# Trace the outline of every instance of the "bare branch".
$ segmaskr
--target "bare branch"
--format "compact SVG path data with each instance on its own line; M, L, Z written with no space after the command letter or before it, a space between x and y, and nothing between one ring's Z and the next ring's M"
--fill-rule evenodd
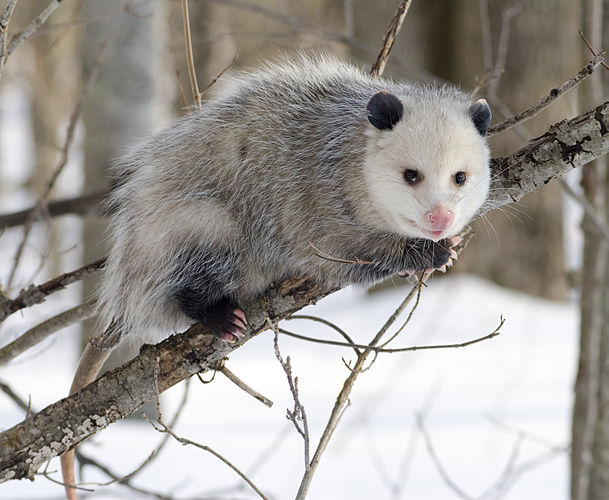
M460 348L465 347L488 340L500 335L500 330L505 322L505 318L501 317L498 327L490 333L486 335L467 341L459 343L442 344L438 344L418 346L414 346L399 348L392 348L378 347L369 345L350 343L319 339L287 331L283 329L279 329L280 333L303 340L316 343L344 347L369 350L376 353L396 353L425 350L447 349L454 348ZM420 294L418 286L417 288L417 301ZM384 345L395 337L393 336L382 345ZM407 323L412 314L410 314Z
M302 436L304 443L304 451L305 471L308 471L310 467L310 438L307 418L305 409L299 398L298 385L298 378L292 376L292 369L289 356L284 360L279 350L278 339L279 329L268 319L268 325L274 332L274 349L275 355L281 366L287 378L289 387L293 397L294 405L293 411L287 410L287 417L292 422L298 433ZM299 493L296 498L298 499L302 498Z
M4 365L27 350L41 342L54 333L72 324L91 317L95 314L95 301L91 301L70 309L59 314L30 329L13 341L0 349L0 366Z
M261 491L248 477L233 464L223 456L208 446L196 442L179 436L167 425L159 418L158 423L160 427L156 426L154 423L150 422L158 432L167 433L173 437L177 441L184 445L191 445L201 449L210 453L227 465L243 479L262 499L268 500L266 496Z
M193 53L190 26L188 4L188 0L182 0L181 4L182 6L182 10L184 33L188 70L195 107L200 107L201 103L201 93L199 92Z
M0 19L0 78L3 72L7 57L8 57L6 43L7 45L8 30L8 26L16 5L17 0L8 0L4 10Z
M224 375L232 382L247 393L254 397L256 399L260 401L268 407L273 407L273 402L269 399L264 396L260 393L249 386L240 379L231 371L224 365L223 365L218 371Z
M81 267L71 272L65 273L46 282L38 286L32 285L26 289L22 290L16 298L0 304L0 322L13 313L24 308L43 302L46 298L49 295L63 289L68 285L82 279L92 273L99 271L105 264L107 258L103 258Z
M487 132L487 136L492 136L524 122L532 118L548 106L559 97L574 87L593 73L603 62L606 54L604 52L595 56L580 72L557 88L553 89L542 99L534 105L519 113L489 128Z
M201 98L204 94L207 91L215 84L230 67L236 63L239 57L237 53L235 55L231 61L231 62L227 64L219 74L207 85L203 90L199 92L199 102L201 102Z
M53 0L23 31L13 36L7 49L6 55L8 58L17 47L19 45L37 31L53 12L58 8L62 1L63 0Z
M488 203L484 208L484 212L496 207L520 200L524 195L544 185L554 178L565 174L575 168L580 167L609 152L609 101L592 110L569 120L564 120L550 127L548 131L511 156L500 158L495 158L490 162L493 175Z
M30 413L31 409L30 404L26 402L15 393L9 385L1 381L0 382L0 390L4 393L20 408L26 412Z
M371 76L380 76L382 75L391 50L400 31L404 20L412 2L412 0L401 0L388 28L383 40L383 45L377 59L373 65L370 72Z
M44 217L56 217L69 214L84 215L98 211L101 203L107 195L107 192L97 192L76 197L53 201L48 202L44 207ZM35 218L35 214L36 206L28 209L8 214L0 215L0 228L6 228L18 226L24 224L30 219Z
M565 193L575 200L583 209L585 213L590 219L590 220L598 230L601 235L609 242L609 228L601 218L598 212L591 204L585 196L576 192L563 178L559 178L558 181Z
M597 56L597 54L590 43L581 30L578 31L578 32L580 36L593 56ZM609 67L604 61L601 63L606 70L609 70Z

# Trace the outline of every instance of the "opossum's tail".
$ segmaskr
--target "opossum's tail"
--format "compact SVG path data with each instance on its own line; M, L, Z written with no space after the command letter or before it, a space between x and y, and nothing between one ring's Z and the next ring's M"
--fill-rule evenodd
M69 395L76 393L96 379L104 363L120 339L120 335L116 335L116 323L114 323L101 335L90 339L81 356L70 390ZM62 455L60 459L64 486L67 500L77 500L76 485L74 469L74 449L71 449Z

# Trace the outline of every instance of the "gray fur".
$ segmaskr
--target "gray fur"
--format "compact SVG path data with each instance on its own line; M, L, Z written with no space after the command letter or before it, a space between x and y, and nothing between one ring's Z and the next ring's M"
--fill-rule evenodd
M465 95L452 88L419 87L371 77L353 67L325 57L300 57L290 62L271 64L251 73L235 77L228 90L176 122L172 127L132 148L119 162L119 185L112 195L112 246L99 299L102 329L112 325L105 343L110 346L125 334L137 343L155 341L194 322L176 304L174 292L190 280L189 269L204 269L222 282L222 291L240 304L257 296L273 281L300 275L336 285L367 284L405 269L422 269L436 263L433 258L443 244L409 237L385 222L371 196L364 170L373 136L383 141L389 132L376 130L368 121L366 106L372 96L383 89L405 100L405 119L417 106L429 108L430 120L453 120L477 132L466 114L470 103ZM313 247L338 259L370 261L370 264L345 264L318 257ZM176 265L188 255L192 266L176 273ZM467 213L467 221L479 207L479 201ZM466 193L454 203L467 204ZM489 153L482 144L483 157Z

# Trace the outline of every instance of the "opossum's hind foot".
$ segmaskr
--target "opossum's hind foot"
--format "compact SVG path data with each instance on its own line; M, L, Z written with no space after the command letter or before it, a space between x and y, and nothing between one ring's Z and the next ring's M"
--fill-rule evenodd
M244 331L247 326L247 322L245 314L232 299L226 298L209 305L199 311L197 319L206 326L216 335L220 338L230 343L234 343L244 336Z
M245 314L241 309L237 308L232 310L232 317L229 318L233 326L229 326L229 329L221 332L218 336L222 339L230 343L234 343L240 339L244 337L244 331L248 324L246 319Z

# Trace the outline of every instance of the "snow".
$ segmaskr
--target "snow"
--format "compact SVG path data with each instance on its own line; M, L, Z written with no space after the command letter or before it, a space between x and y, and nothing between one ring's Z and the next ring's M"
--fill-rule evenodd
M505 290L472 276L458 275L432 279L411 322L395 342L395 346L457 343L488 334L498 326L501 315L507 319L498 337L464 348L381 354L372 367L360 376L351 395L351 403L319 465L308 499L428 498L433 499L459 498L441 477L417 426L417 415L421 415L435 454L452 482L468 496L477 497L497 484L508 465L513 473L507 489L483 498L527 499L568 497L568 454L564 450L569 441L570 412L577 346L577 309L574 304L552 302ZM285 419L286 409L294 407L285 376L273 353L272 333L265 332L231 355L227 366L243 380L276 403L270 410L218 374L210 384L191 381L188 402L174 431L181 436L212 447L246 472L255 469L249 476L272 499L294 498L304 467L302 439ZM354 360L350 349L315 344L280 336L280 348L284 359L289 354L309 423L313 450L348 371L341 359ZM235 473L210 454L191 446L182 446L172 440L156 459L134 480L140 487L185 498L223 492L243 484ZM33 407L40 408L60 397L67 389L75 360L73 333L59 333L50 345L24 355L0 373L22 395L31 394ZM396 287L370 295L355 289L343 290L304 311L335 322L361 344L369 340L405 295L405 289ZM112 425L81 448L115 471L126 474L146 458L162 437L139 417ZM0 485L1 499L55 498L61 495L61 487L40 476L34 481L8 482ZM338 339L334 332L308 320L283 322L282 327L308 335ZM0 427L6 428L17 423L23 414L4 395L0 395ZM169 421L183 393L184 383L162 395L164 418ZM134 493L120 486L95 487L97 499L134 498ZM249 488L229 492L224 498L257 498ZM88 467L84 479L88 482L105 482L108 478ZM540 462L518 475L519 469L536 460ZM58 463L54 459L48 470L58 471ZM261 463L264 453L271 455Z

